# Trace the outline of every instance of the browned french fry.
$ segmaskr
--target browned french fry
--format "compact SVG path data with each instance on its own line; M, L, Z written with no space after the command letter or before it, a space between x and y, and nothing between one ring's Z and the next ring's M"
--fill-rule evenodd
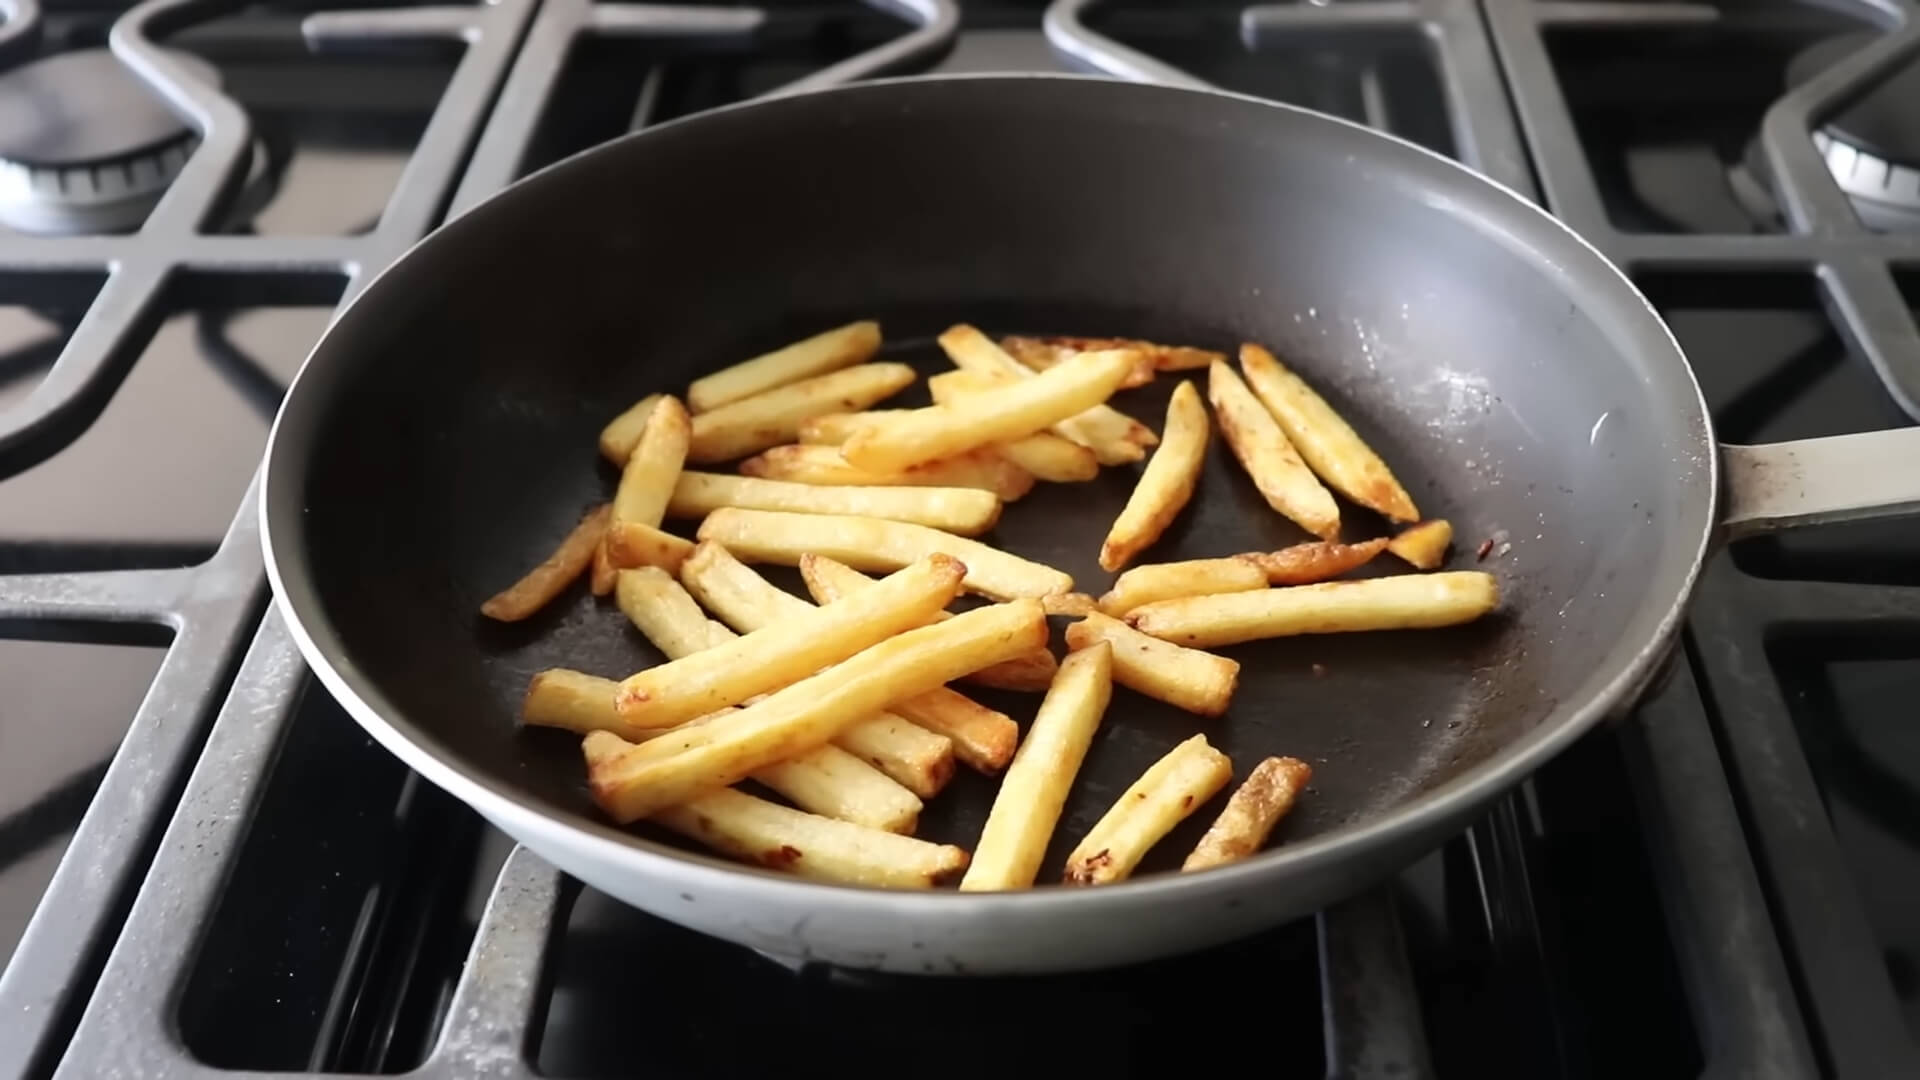
M1321 396L1259 344L1243 344L1239 355L1253 393L1263 402L1304 461L1334 490L1396 522L1415 522L1420 516L1408 493L1386 465Z
M1002 503L992 493L974 488L823 486L692 471L681 473L666 511L676 517L700 518L717 509L730 506L775 511L863 516L915 523L969 537L990 530L1000 517Z
M1446 519L1434 519L1411 526L1384 543L1387 550L1420 570L1435 570L1444 562L1446 551L1452 540L1452 527Z
M1471 622L1496 608L1500 590L1491 575L1472 570L1330 582L1238 593L1166 600L1135 608L1126 618L1139 631L1160 639L1199 648L1212 648L1251 640L1304 634L1443 627Z
M1268 587L1267 575L1253 556L1242 555L1138 566L1119 575L1112 588L1098 603L1098 611L1117 618L1142 605L1178 597L1246 591Z
M638 727L669 727L726 705L738 704L749 698L791 684L905 630L922 625L957 595L967 568L956 560L937 551L842 602L800 613L778 625L635 674L623 680L616 704L628 721Z
M1051 432L1040 432L995 446L991 450L1039 480L1056 483L1088 482L1099 474L1099 462L1091 450ZM855 433L868 427L891 422L909 414L914 410L871 410L866 412L827 414L802 423L798 436L802 444L840 446Z
M1241 860L1259 851L1278 822L1292 806L1298 794L1310 780L1313 771L1307 763L1291 757L1269 757L1254 768L1244 783L1234 792L1221 814L1210 827L1183 865L1183 871L1195 871Z
M1352 544L1322 541L1297 544L1271 553L1250 553L1242 557L1251 560L1261 567L1269 584L1280 586L1310 584L1331 579L1365 564L1373 559L1380 551L1388 549L1389 543L1382 538Z
M1031 887L1061 811L1111 696L1111 650L1103 642L1068 658L1061 667L999 789L976 849L976 858L960 885L961 891L987 891Z
M1161 443L1146 466L1135 489L1104 541L1099 559L1102 568L1111 572L1120 570L1140 551L1155 543L1192 497L1204 463L1210 427L1205 406L1191 381L1181 381L1170 398Z
M1074 347L1063 343L1069 341L1090 342L1096 339L1074 339L1003 336L999 342L1000 347L1023 366L1036 372L1048 369L1076 353L1096 351L1125 351L1133 360L1133 367L1121 385L1122 389L1136 388L1151 383L1156 373L1153 357L1141 349L1129 347L1133 344L1114 339L1098 347Z
M1145 449L1157 444L1157 438L1152 430L1102 403L1054 427L1055 433L1093 449L1102 464L1123 464L1140 460ZM963 324L951 328L940 336L939 343L955 366L984 377L1032 378L1034 372L1017 361L975 328Z
M650 548L632 545L628 538L645 535L632 528L658 529L687 453L690 436L690 421L684 406L673 396L663 396L652 408L639 439L625 465L612 505L610 533L622 537L620 543L606 543L608 561L617 567L652 563L643 553ZM644 563L628 563L625 558L641 554Z
M1043 646L1019 657L980 670L968 676L968 681L995 688L1042 693L1052 684L1058 665L1051 651ZM809 553L802 556L798 565L803 578L816 603L831 603L849 592L872 584L874 579L828 557ZM943 621L952 617L952 612L941 611L933 621Z
M1240 665L1234 660L1152 638L1111 617L1094 612L1067 627L1065 635L1069 649L1076 652L1104 642L1113 646L1113 679L1135 691L1199 715L1213 717L1225 712L1236 688Z
M643 398L617 416L604 427L598 439L598 444L601 454L616 467L624 467L639 439L653 408L664 395L656 393Z
M1035 369L1051 365L1054 357L1065 353L1110 350L1125 350L1137 353L1156 371L1174 371L1208 368L1215 360L1226 360L1225 355L1215 351L1183 346L1170 346L1136 339L1061 336L1036 338L1002 338L1002 345L1017 359ZM1035 360L1029 360L1027 352L1032 349ZM1049 356L1045 362L1035 362L1043 355Z
M1183 742L1149 768L1113 805L1068 857L1063 881L1071 885L1104 884L1126 879L1154 844L1215 794L1231 779L1232 767L1226 755L1211 746L1203 735L1196 735Z
M613 563L610 547L604 534L600 542L596 545L590 572L590 591L596 597L609 595L614 588L619 568Z
M827 486L910 486L975 488L991 492L1005 502L1014 502L1030 492L1036 478L991 449L983 448L890 473L869 472L846 464L835 446L802 444L776 446L742 462L738 468L745 476Z
M829 330L774 351L731 366L691 382L686 400L694 412L705 412L742 399L869 360L881 347L881 332L878 322L859 321Z
M912 368L898 363L875 363L858 365L771 389L693 416L689 462L708 464L735 459L795 440L805 420L830 413L860 411L908 386L916 378Z
M1045 614L1036 600L1026 599L978 608L937 624L905 631L727 716L680 734L653 740L624 753L607 773L590 778L595 799L616 821L629 822L735 782L759 768L828 741L846 727L894 702L925 693L972 671L1022 652L1046 640ZM887 583L883 581L860 595L870 594Z
M1339 512L1332 496L1309 469L1270 413L1226 363L1218 361L1209 370L1209 394L1222 434L1270 507L1314 534L1329 541L1339 534Z
M553 552L519 580L483 603L480 610L485 617L501 621L519 621L528 618L556 597L590 565L606 531L612 508L604 504L587 513Z
M907 523L870 518L776 512L727 508L710 513L697 532L700 539L717 542L743 561L797 566L803 554L819 554L865 571L891 571L937 552L949 555L967 565L967 589L997 599L1046 596L1073 590L1070 575L992 548L982 542Z
M616 569L649 566L675 571L693 549L693 542L651 526L637 522L624 522L608 529L605 540L609 559Z

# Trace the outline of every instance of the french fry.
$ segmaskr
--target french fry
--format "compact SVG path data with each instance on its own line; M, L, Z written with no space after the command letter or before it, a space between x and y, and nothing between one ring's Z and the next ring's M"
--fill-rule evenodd
M912 368L898 363L875 363L858 365L772 389L693 416L691 445L687 460L697 464L710 464L747 456L780 444L795 441L803 421L823 414L863 410L909 385L916 378Z
M1157 439L1150 429L1106 406L1102 405L1051 425L1053 433L1087 449L1094 457L1097 465L1123 465L1141 461ZM928 391L938 406L960 406L971 398L1018 385L1023 380L1019 377L966 370L956 370L935 375L928 379ZM1086 356L1112 357L1123 353L1077 354L1076 363Z
M612 505L610 533L623 539L605 544L609 562L616 567L653 564L644 545L635 545L627 538L642 535L634 526L655 530L661 523L688 450L691 426L687 412L676 397L664 396L652 408L641 435L625 465ZM640 558L642 562L626 562L627 557Z
M1123 464L1141 460L1145 449L1157 444L1157 438L1150 429L1103 403L1053 427L1055 433L1092 449L1102 465ZM1017 361L975 328L961 323L940 335L939 343L955 366L981 376L1019 379L1033 377L1035 372Z
M624 753L607 773L590 778L595 799L617 822L629 822L685 802L713 788L728 786L762 767L828 741L845 728L894 702L933 690L965 674L1016 655L1046 640L1045 615L1037 600L1025 599L975 609L938 624L905 631L734 713L681 734L655 739ZM885 580L862 594L871 594L886 584Z
M833 412L811 417L800 423L796 438L800 445L830 446L836 449L856 432L870 426L890 422L916 411L909 409L871 409L857 412Z
M1127 878L1153 845L1230 781L1233 769L1227 756L1211 746L1203 735L1191 736L1158 761L1126 790L1068 857L1063 881L1070 885L1092 885L1116 882Z
M616 705L633 726L662 728L788 685L926 621L958 594L966 568L954 558L935 552L844 601L799 614L781 624L635 674L622 681Z
M872 518L790 513L726 508L711 513L698 529L698 539L716 541L741 560L797 567L802 556L813 552L864 571L889 572L938 552L952 556L966 565L966 588L1000 601L1020 597L1041 597L1072 591L1073 579L1063 572L1002 552L983 543L921 526Z
M1183 871L1195 871L1241 860L1259 851L1280 819L1287 813L1312 775L1311 766L1298 759L1287 757L1269 757L1254 768L1246 780L1233 794L1221 814L1209 828L1183 865Z
M611 505L603 505L588 512L550 555L512 585L486 600L479 609L483 615L494 620L510 622L523 620L533 615L552 600L589 567L605 534L611 514Z
M1121 386L1122 390L1136 388L1151 383L1156 374L1153 357L1146 352L1118 339L1111 339L1099 347L1075 347L1063 342L1091 342L1096 339L1043 338L1008 335L999 340L999 347L1026 368L1036 372L1045 370L1078 353L1094 351L1123 351L1129 354L1133 365Z
M1270 413L1226 363L1217 361L1209 370L1209 395L1223 436L1269 505L1275 510L1322 539L1333 540L1339 531L1339 512L1332 496L1309 469Z
M1161 443L1144 469L1134 491L1104 540L1099 558L1101 567L1110 572L1121 570L1134 556L1157 540L1193 496L1204 463L1210 427L1206 408L1192 382L1182 380L1170 397Z
M992 493L972 488L821 486L703 472L682 472L666 509L674 517L700 518L717 509L729 506L773 511L863 516L915 523L969 537L989 530L999 519L1002 503Z
M1079 592L1049 594L1040 598L1048 615L1076 617L1088 614L1096 610L1097 606L1094 598L1087 594Z
M896 421L855 431L842 447L842 455L851 465L874 470L897 470L978 447L1024 437L1104 402L1118 387L1130 367L1126 355L1118 353L1082 354L1039 375L999 385L912 413Z
M909 723L893 713L884 712L850 726L832 741L841 749L870 764L922 799L933 797L950 781L954 767L954 747L948 738ZM681 583L656 568L622 572L618 596L620 607L647 638L671 661L736 639L735 631L708 618ZM767 584L766 588L806 610L812 606ZM604 722L594 726L620 732L620 728ZM783 618L795 612L783 606L777 613ZM610 692L605 703L611 709L614 697ZM643 741L623 732L630 741Z
M881 332L878 322L858 321L824 332L766 354L739 363L693 381L688 388L687 403L695 413L704 412L787 385L869 360L881 347Z
M1324 583L1162 601L1135 608L1126 618L1139 631L1164 640L1199 648L1219 647L1252 640L1306 634L1445 627L1473 621L1496 608L1500 594L1493 576L1478 571L1455 571Z
M801 444L776 446L742 462L738 468L744 476L826 486L900 486L974 488L991 492L1004 502L1014 502L1026 495L1034 485L1035 477L990 448L982 448L894 472L872 472L847 465L835 446Z
M625 522L608 529L605 540L609 560L616 569L650 566L675 571L693 549L692 542L652 526L637 522Z
M990 448L1023 471L1040 480L1057 483L1073 483L1091 480L1098 475L1100 465L1092 450L1050 432L1039 432ZM871 410L863 413L839 413L820 416L803 423L797 436L802 444L841 446L857 432L873 426L893 422L915 410Z
M1016 658L982 669L967 676L967 680L983 686L1016 691L1043 692L1051 685L1059 664L1050 650L1043 646ZM874 579L831 558L809 553L800 557L799 568L803 578L816 603L830 603L852 591L871 585ZM952 617L952 612L942 611L932 621L944 621Z
M656 393L643 398L617 416L605 426L599 436L598 445L601 454L617 468L623 468L639 440L652 410L664 395Z
M609 595L614 589L619 569L613 562L609 545L604 535L596 546L590 570L590 592L597 597Z
M1000 786L975 850L973 862L959 887L963 891L989 891L1031 887L1067 797L1111 697L1112 655L1105 642L1070 656L1060 669Z
M1323 398L1261 345L1242 344L1239 357L1248 383L1307 464L1326 484L1355 502L1402 524L1420 520L1411 497L1380 458Z
M1384 543L1387 550L1420 570L1435 570L1444 562L1446 551L1452 540L1452 527L1446 519L1433 519L1409 527Z
M1062 336L1036 338L1002 337L1001 346L1022 363L1037 369L1051 365L1061 355L1077 352L1111 350L1125 350L1139 354L1155 371L1176 371L1208 368L1214 361L1227 359L1223 353L1193 347L1165 345L1134 339Z
M1329 580L1369 562L1381 551L1388 549L1390 543L1382 538L1352 544L1322 541L1302 543L1268 553L1249 553L1243 557L1251 560L1261 567L1269 584L1279 586L1303 585Z
M1093 613L1065 628L1068 648L1075 653L1107 642L1113 649L1113 680L1142 694L1202 716L1215 717L1225 712L1237 686L1240 663L1227 658L1173 644L1148 636L1105 614Z
M657 812L653 822L734 858L821 882L891 888L927 888L947 882L964 871L969 859L965 850L795 810L730 789L722 789L704 794L687 803ZM629 747L615 737L601 733L582 743L590 777L611 769Z
M1190 596L1237 592L1267 588L1267 574L1252 556L1241 555L1138 566L1119 575L1110 591L1098 600L1098 611L1117 618L1138 607L1161 600Z

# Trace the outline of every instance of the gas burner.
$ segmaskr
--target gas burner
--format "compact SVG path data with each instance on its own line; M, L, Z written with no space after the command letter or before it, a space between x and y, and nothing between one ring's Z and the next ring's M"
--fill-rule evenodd
M1812 136L1840 187L1850 196L1857 213L1866 227L1886 231L1920 230L1920 65L1910 65L1890 76L1857 103L1835 116ZM1870 42L1872 35L1844 35L1819 42L1795 56L1786 69L1788 84L1796 88Z
M55 54L0 75L0 222L23 232L60 235L121 232L137 229L197 146L200 139L107 49L93 49ZM175 58L211 85L220 82L216 69L196 57L175 52Z

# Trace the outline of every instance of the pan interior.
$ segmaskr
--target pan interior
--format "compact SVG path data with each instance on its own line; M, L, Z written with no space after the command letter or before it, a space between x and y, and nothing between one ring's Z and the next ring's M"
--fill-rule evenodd
M1315 766L1313 787L1280 833L1296 841L1364 820L1481 767L1569 715L1648 644L1683 585L1711 509L1696 393L1655 322L1585 248L1444 163L1329 120L1236 99L1080 80L1000 78L875 85L713 115L626 141L545 173L448 227L386 274L329 333L281 421L268 510L276 559L350 677L364 682L408 737L563 814L592 818L574 736L516 729L514 716L529 675L553 665L618 677L660 659L613 608L576 587L531 622L500 627L477 616L479 602L549 552L586 506L609 497L616 476L594 451L598 427L633 400L845 320L880 319L889 357L944 368L931 337L956 321L1005 332L1129 335L1231 351L1240 340L1262 341L1306 375L1392 465L1426 515L1450 518L1457 533L1452 565L1497 573L1506 598L1500 615L1459 630L1308 637L1224 649L1244 666L1229 715L1204 721L1120 689L1069 802L1045 876L1126 785L1177 741L1202 730L1245 771L1266 754L1296 755ZM1094 557L1137 472L1114 468L1089 485L1044 486L1009 508L989 542L1068 571L1091 594L1108 587ZM1143 562L1205 557L1288 545L1306 536L1266 507L1216 435L1196 501ZM993 784L965 774L929 805L920 835L973 845ZM1113 402L1158 429L1173 376ZM1343 505L1348 540L1385 531L1373 514ZM1039 697L980 693L1025 724ZM1163 864L1187 848L1184 834L1161 847Z

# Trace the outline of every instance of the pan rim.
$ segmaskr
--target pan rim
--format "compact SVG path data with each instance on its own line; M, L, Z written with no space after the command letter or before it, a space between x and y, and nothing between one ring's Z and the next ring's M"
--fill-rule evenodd
M339 309L289 386L268 435L259 500L261 543L275 609L312 672L342 709L390 753L540 855L553 850L716 895L753 893L764 900L900 917L948 917L963 909L983 919L1029 918L1059 910L1141 911L1178 898L1243 892L1262 883L1331 868L1354 858L1403 846L1435 821L1455 822L1532 774L1614 712L1635 701L1670 651L1714 541L1720 506L1721 460L1711 413L1690 362L1670 327L1626 273L1587 239L1519 192L1457 161L1402 137L1316 110L1228 90L1168 86L1071 73L982 72L873 79L796 94L747 100L684 116L562 158L510 184L442 225L380 270ZM1623 304L1628 297L1659 338L1692 396L1674 403L1698 434L1705 510L1698 533L1674 558L1686 561L1677 589L1641 645L1594 694L1568 711L1552 710L1530 731L1448 781L1375 815L1201 874L1160 873L1087 890L1048 883L1008 892L908 891L819 882L662 844L595 819L550 807L509 783L472 768L391 701L373 681L344 661L345 645L313 588L297 503L274 497L281 491L303 492L308 449L285 446L289 417L318 397L312 363L370 293L440 237L506 200L518 199L581 160L709 118L805 99L886 92L897 86L965 82L1105 84L1123 92L1218 98L1294 115L1305 122L1334 125L1413 153L1506 200L1512 213L1555 231L1590 258Z

